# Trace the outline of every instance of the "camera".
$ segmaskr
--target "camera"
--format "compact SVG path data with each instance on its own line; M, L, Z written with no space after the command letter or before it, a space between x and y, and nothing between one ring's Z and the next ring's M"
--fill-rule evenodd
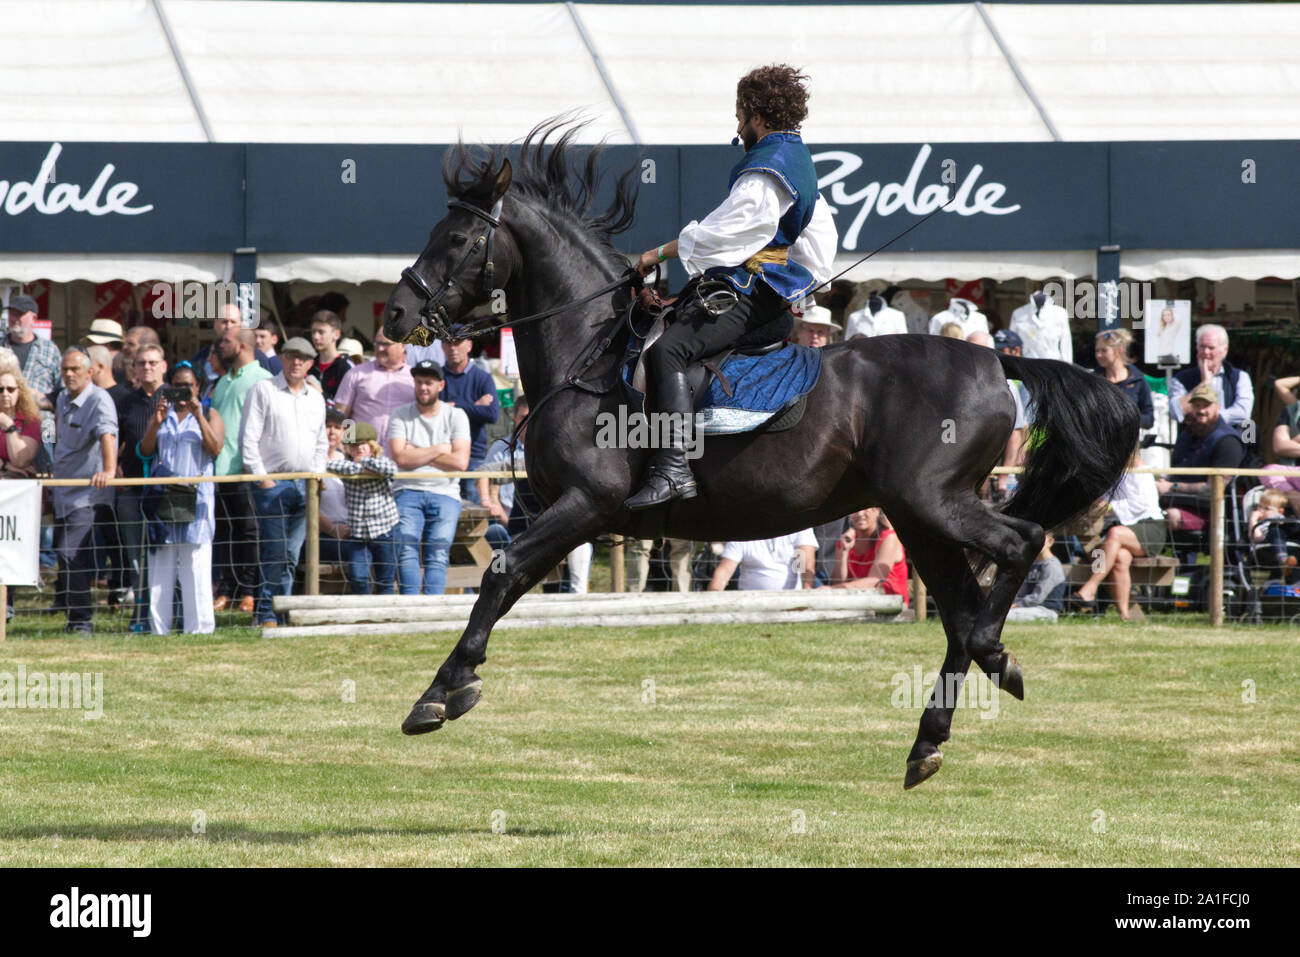
M187 402L191 399L193 394L191 388L184 386L169 386L162 386L161 393L163 398L172 406Z

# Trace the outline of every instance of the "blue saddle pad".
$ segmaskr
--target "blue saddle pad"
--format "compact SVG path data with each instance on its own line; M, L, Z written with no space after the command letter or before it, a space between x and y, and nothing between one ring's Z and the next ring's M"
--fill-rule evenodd
M813 389L819 378L821 366L821 350L788 343L779 349L759 356L732 355L720 369L733 390L729 397L717 378L712 379L708 390L698 407L696 422L704 434L735 434L757 428L770 420ZM631 376L636 363L640 343L634 339L623 368L623 386L638 408L644 408L644 396L631 386Z
M820 376L821 350L788 343L779 349L759 356L735 355L728 358L720 370L732 387L733 394L728 397L717 377L712 380L704 406L715 408L733 408L759 412L777 411L812 389Z
M721 366L721 372L732 387L732 395L728 396L717 378L712 379L696 422L705 434L734 434L758 427L810 391L819 380L822 350L788 343L780 349L759 356L733 355Z

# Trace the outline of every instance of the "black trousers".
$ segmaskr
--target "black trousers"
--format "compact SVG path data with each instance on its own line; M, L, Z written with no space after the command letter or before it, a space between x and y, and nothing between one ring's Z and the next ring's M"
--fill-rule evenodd
M735 306L717 318L706 311L691 289L685 297L687 303L648 352L647 363L660 395L664 394L663 382L676 372L684 372L691 363L739 343L752 346L778 341L788 336L793 326L793 317L788 311L788 305L765 284L759 280L750 296L740 295Z
M259 584L259 539L257 518L251 495L251 482L217 483L215 502L216 506L216 533L214 573L219 570L219 579L213 593L235 599L245 596L256 596Z

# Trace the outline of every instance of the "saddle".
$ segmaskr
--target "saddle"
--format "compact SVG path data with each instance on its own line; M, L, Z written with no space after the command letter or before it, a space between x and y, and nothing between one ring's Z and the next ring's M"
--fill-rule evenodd
M711 381L716 379L727 396L734 395L731 384L721 370L724 363L733 355L757 356L774 352L781 348L792 324L790 317L785 313L744 337L734 345L714 354L695 361L686 371L697 409L704 403ZM641 344L631 380L632 387L650 399L650 383L645 365L646 353L663 333L672 317L681 296L661 297L651 289L641 289L638 299L638 310L642 316L651 318L651 324Z
M746 335L734 345L692 363L686 371L697 411L711 405L710 396L724 395L729 399L736 394L724 368L728 360L738 357L762 357L786 349L785 339L794 323L790 313L782 313L770 322ZM664 332L682 296L662 298L651 290L642 289L636 304L637 315L650 322L644 338L630 337L624 359L624 387L637 406L654 405L653 385L646 367L646 352ZM760 428L764 431L781 431L796 426L801 419L806 402L806 392L793 398L774 413L750 414L743 426L728 424L722 431L748 431ZM706 432L715 430L706 424Z

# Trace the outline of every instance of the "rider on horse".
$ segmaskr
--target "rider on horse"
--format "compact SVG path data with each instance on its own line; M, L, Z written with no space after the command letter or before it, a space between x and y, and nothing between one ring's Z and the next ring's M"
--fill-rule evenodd
M734 294L735 303L717 315L716 294L689 294L672 322L647 352L647 364L656 386L657 410L671 415L670 446L656 450L645 485L625 503L630 510L644 509L698 494L684 451L695 406L686 373L691 363L744 341L750 346L787 337L794 321L788 310L829 278L838 237L828 206L818 195L814 163L797 130L807 114L806 77L790 66L780 65L757 68L738 81L737 93L738 143L743 143L747 153L730 173L728 198L702 221L691 221L674 240L642 254L636 268L644 276L668 258L679 257L689 275L719 281Z

